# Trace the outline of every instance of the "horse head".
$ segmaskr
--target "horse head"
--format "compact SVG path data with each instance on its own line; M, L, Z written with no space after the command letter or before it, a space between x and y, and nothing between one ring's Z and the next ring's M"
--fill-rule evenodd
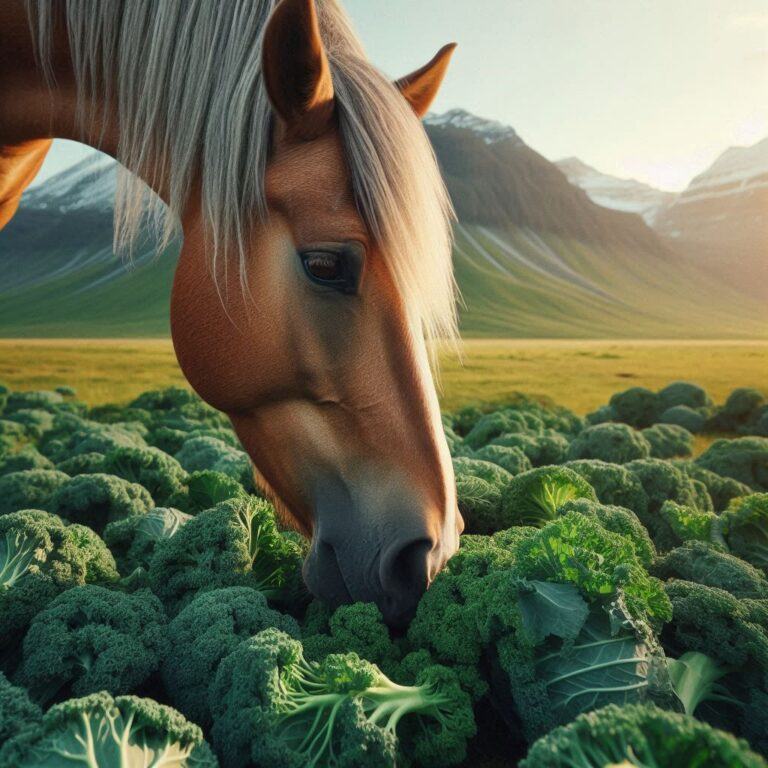
M284 522L313 537L304 575L312 592L332 602L375 601L391 623L405 620L434 576L456 549L462 522L457 510L452 466L441 424L427 341L455 334L455 289L451 260L451 206L421 120L442 81L453 47L445 46L430 63L394 84L369 63L337 0L188 0L174 3L14 0L0 4L0 158L0 225L10 217L54 136L78 139L113 155L122 164L115 206L115 241L130 248L146 219L161 226L161 246L170 242L182 222L183 242L172 293L171 326L177 357L191 385L209 403L227 413ZM146 193L148 184L166 204Z
M263 77L275 116L265 179L266 216L250 230L244 249L248 263L246 277L232 268L211 280L203 213L198 206L184 217L185 238L172 295L172 333L178 359L190 383L208 402L228 414L255 467L257 476L286 523L313 537L304 572L310 591L330 602L374 601L392 624L406 619L438 570L455 551L463 524L457 510L452 466L443 431L422 325L397 284L387 243L361 212L342 129L344 107L335 96L332 72L324 47L313 1L283 0L270 17L263 43ZM425 67L391 86L414 122L424 113L436 92L454 46L447 46ZM393 144L407 137L389 136Z

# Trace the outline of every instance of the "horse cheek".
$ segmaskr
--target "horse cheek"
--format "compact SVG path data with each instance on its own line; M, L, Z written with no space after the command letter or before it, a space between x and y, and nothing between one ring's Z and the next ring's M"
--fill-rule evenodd
M220 410L231 412L241 406L244 397L242 376L243 364L241 333L237 331L237 316L227 315L210 271L203 248L185 240L175 272L171 298L170 319L173 344L180 367L193 389L207 402Z

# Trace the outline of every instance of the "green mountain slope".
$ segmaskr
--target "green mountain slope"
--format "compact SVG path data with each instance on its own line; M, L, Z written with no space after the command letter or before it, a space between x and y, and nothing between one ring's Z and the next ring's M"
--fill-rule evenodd
M113 256L110 249L108 259L17 290L10 291L0 298L0 335L7 337L108 337L154 337L169 335L169 298L177 253L171 250L155 260L127 268ZM55 248L50 254L51 258L67 259L70 255Z
M547 249L582 267L577 274L591 279L577 282L566 277L542 273L528 232L521 230L498 232L474 225L458 225L454 263L463 298L462 330L465 335L476 337L504 337L513 334L520 337L544 338L761 338L766 336L765 310L755 303L748 311L745 298L734 291L725 291L714 283L705 286L700 275L685 267L657 264L654 271L640 279L639 275L629 275L616 251L603 250L548 234L540 237ZM533 268L509 256L510 246L529 257ZM720 291L717 303L702 299L704 287L710 298ZM610 294L598 287L605 284L617 286ZM690 287L695 281L699 290L691 292ZM741 303L741 312L731 311Z
M172 247L159 256L155 256L153 243L146 241L139 245L134 263L126 264L114 254L112 247L112 217L110 207L102 205L97 211L90 207L65 210L23 207L0 236L0 335L11 337L105 337L160 336L169 335L169 298L178 248Z
M600 338L744 338L768 336L768 307L745 291L727 287L691 259L671 250L637 215L598 207L555 166L525 144L513 131L457 110L427 120L427 127L458 215L454 264L462 296L461 330L467 337ZM168 306L177 247L155 258L151 242L140 245L134 265L126 266L111 251L113 163L101 160L76 166L27 193L15 219L0 234L0 337L117 337L168 335Z

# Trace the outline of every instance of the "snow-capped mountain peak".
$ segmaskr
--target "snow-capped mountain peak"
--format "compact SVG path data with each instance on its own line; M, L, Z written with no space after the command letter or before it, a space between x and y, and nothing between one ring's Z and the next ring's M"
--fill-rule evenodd
M429 113L424 120L425 125L437 127L450 127L469 130L481 136L487 145L509 140L522 145L522 141L513 128L500 122L479 117L463 109L456 108L441 114Z
M680 198L680 204L686 204L707 197L717 197L728 196L761 188L768 188L768 137L753 145L732 147L724 151L707 170L695 177Z
M765 302L768 297L768 137L750 146L730 148L721 153L709 167L693 179L689 185L663 213L657 222L658 231L694 253L698 261L726 267L726 280L742 287Z
M649 225L653 225L661 210L672 202L675 197L673 193L662 191L634 179L626 179L604 174L576 157L568 157L555 163L565 175L570 183L583 189L593 202L606 208L640 214Z
M94 149L92 153L79 162L53 176L44 183L32 186L24 195L22 204L28 209L55 210L63 213L78 210L111 211L114 201L116 183L117 163L113 158Z

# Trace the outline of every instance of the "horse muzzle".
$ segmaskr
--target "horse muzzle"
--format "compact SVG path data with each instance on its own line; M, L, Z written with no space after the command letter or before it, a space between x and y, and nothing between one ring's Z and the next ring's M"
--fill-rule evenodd
M387 624L401 627L412 619L421 596L448 559L457 550L460 519L456 511L447 516L435 510L403 505L395 497L379 507L368 505L364 508L339 499L327 500L316 507L314 532L310 553L304 565L304 577L309 590L317 597L334 606L352 602L373 602L379 607Z

